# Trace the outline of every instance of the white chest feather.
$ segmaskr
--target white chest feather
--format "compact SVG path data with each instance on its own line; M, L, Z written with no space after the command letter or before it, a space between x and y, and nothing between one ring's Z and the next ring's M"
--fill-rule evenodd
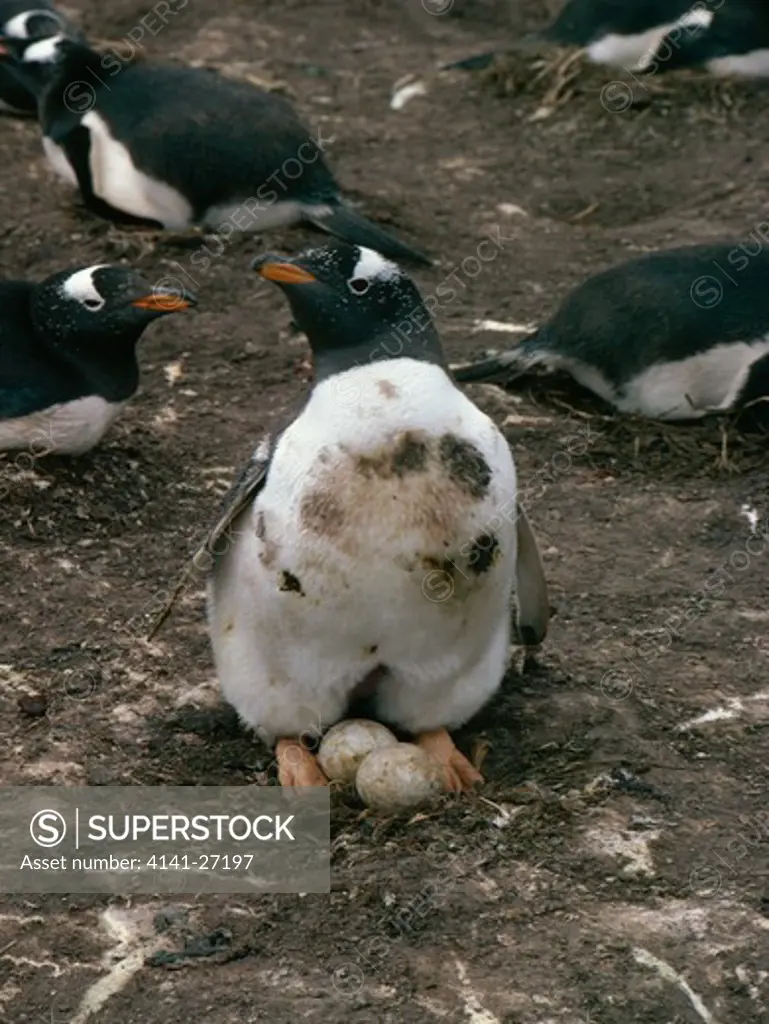
M78 455L84 453L97 444L120 413L125 403L109 403L97 396L90 396L52 407L47 410L16 419L0 421L0 450L25 450L37 458L50 454Z
M377 665L387 665L390 675L379 705L384 714L410 728L429 719L435 726L468 717L500 683L507 654L516 553L515 510L517 477L508 445L496 426L454 387L440 368L407 360L357 368L317 387L304 413L281 438L263 491L238 524L233 544L214 569L209 604L212 643L224 693L247 720L278 736L305 720L308 708L319 709L328 725L344 708L349 691Z
M706 27L712 22L713 12L698 8L694 8L676 21L655 27L641 33L624 36L610 33L588 46L587 51L589 58L595 63L624 68L628 70L641 70L651 62L664 39L669 33L677 31L685 34L687 27Z
M637 68L649 52L653 53L664 37L664 28L632 36L622 36L614 34L609 34L589 45L587 49L588 56L593 63L626 68Z
M752 343L732 343L715 346L707 351L676 362L667 362L651 366L640 373L625 386L619 389L596 367L580 360L555 353L542 356L537 362L551 370L564 370L582 385L624 413L659 420L678 420L697 419L714 413L731 409L747 379L751 365L769 351L769 338Z
M714 59L708 62L707 69L713 74L720 77L764 77L769 76L769 48L755 50L746 54L732 56Z
M93 190L97 196L114 208L134 216L156 220L169 230L183 230L192 224L193 211L190 203L174 188L147 175L136 167L127 146L113 138L107 124L97 112L92 110L83 116L81 124L89 130L91 143L89 163ZM189 154L189 159L195 159L195 154Z
M44 151L48 160L49 164L57 176L73 187L78 188L77 176L69 161L63 148L45 136L43 142Z
M626 395L618 404L621 411L636 412L648 417L664 420L695 419L716 412L729 410L733 405L748 376L750 367L757 359L769 352L769 338L753 343L733 343L716 346L705 352L680 361L651 367L635 378L626 390Z

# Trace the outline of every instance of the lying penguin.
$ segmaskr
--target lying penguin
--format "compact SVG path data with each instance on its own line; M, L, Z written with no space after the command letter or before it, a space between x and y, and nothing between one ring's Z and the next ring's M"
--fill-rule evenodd
M592 63L631 70L644 69L653 59L663 39L670 33L685 36L688 31L709 25L714 13L707 0L695 3L690 0L567 0L566 4L550 25L543 30L522 36L514 45L480 54L444 65L444 69L478 70L490 65L495 57L511 50L528 50L537 45L545 44L583 50Z
M492 359L451 367L456 380L465 383L497 380L539 366L551 371L563 371L622 412L658 420L691 420L736 409L769 394L768 361L762 358L769 352L769 251L751 255L740 246L717 244L677 248L635 258L591 277L568 295L552 317L541 328L515 348Z
M0 0L0 37L24 40L63 33L73 38L83 38L79 32L60 11L56 10L51 0ZM37 111L36 95L17 78L7 67L0 64L0 109L16 114L35 115Z
M147 326L156 318L191 307L196 301L188 292L173 294L154 289L139 273L122 266L96 265L63 270L38 283L26 281L0 281L0 451L24 450L37 457L49 454L80 455L97 444L138 388L139 376L135 347Z
M769 76L769 4L764 0L725 0L714 11L711 21L684 32L675 31L665 37L657 48L653 58L645 70L650 73L667 72L690 67L702 68L717 76L728 77L759 78Z
M80 191L85 205L100 216L125 223L146 224L181 231L195 224L215 229L230 221L241 231L264 231L283 225L306 223L353 242L375 246L391 256L428 264L430 260L364 218L344 202L324 155L322 134L316 141L286 99L249 83L233 80L208 69L155 65L148 62L125 63L113 54L101 54L60 34L34 42L3 40L6 66L41 97L39 114L45 150L54 171Z
M194 558L195 565L212 561L207 615L216 668L224 696L267 744L275 744L281 785L324 785L327 779L299 737L325 729L343 718L354 701L365 695L380 720L406 730L443 763L446 790L463 791L481 777L454 745L446 730L467 722L499 689L508 661L513 593L517 595L519 636L533 646L545 637L550 609L536 541L516 497L516 471L510 450L500 430L451 382L438 335L411 279L377 252L341 241L286 259L268 254L255 260L256 272L282 289L298 326L307 336L314 358L315 382L301 412L279 432L262 442L225 501L221 517Z

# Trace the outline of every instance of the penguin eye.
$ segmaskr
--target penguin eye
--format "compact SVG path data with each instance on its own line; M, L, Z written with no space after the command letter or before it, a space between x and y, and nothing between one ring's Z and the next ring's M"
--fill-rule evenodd
M103 304L103 300L95 299L85 299L84 302L85 307L91 310L97 310L101 308Z
M348 286L354 294L362 295L370 288L370 282L364 278L354 278L348 281Z

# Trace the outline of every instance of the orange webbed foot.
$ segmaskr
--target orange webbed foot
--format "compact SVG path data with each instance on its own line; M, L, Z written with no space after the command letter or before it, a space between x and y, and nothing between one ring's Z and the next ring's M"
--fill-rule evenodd
M276 746L276 755L278 766L278 781L281 786L295 787L306 786L328 786L328 780L320 768L314 755L307 750L299 740L289 739L280 739Z
M441 764L443 771L444 788L449 792L466 792L472 790L473 786L483 781L483 777L470 762L456 747L447 730L440 729L423 733L416 737L415 742Z

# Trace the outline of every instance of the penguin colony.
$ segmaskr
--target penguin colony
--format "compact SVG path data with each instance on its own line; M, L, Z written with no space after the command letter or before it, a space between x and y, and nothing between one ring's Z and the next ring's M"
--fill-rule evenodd
M448 734L472 718L502 685L512 639L533 648L546 637L550 607L537 542L517 497L516 465L502 431L457 386L462 382L500 380L535 366L566 372L621 412L662 420L692 420L749 406L769 396L769 305L763 301L769 254L755 256L743 273L739 295L712 308L692 300L691 284L735 251L728 243L660 251L606 270L577 287L533 334L508 352L450 369L438 333L404 264L431 265L430 257L367 219L344 198L320 143L285 98L210 71L104 57L49 0L0 0L0 105L12 114L37 118L49 166L99 219L173 231L216 226L264 188L275 168L298 154L301 170L280 195L252 209L255 233L304 222L333 238L292 257L269 253L254 260L253 272L280 289L312 352L314 377L301 410L260 441L194 558L209 560L208 622L214 661L224 696L276 755L280 785L327 785L330 777L350 782L360 763L404 766L422 759L424 791L467 791L482 778ZM96 446L139 386L137 344L153 320L193 309L196 295L159 288L128 267L99 264L68 267L41 281L0 281L0 450L76 456ZM568 0L550 27L524 40L584 50L591 61L650 74L697 66L715 75L769 76L769 6L762 0ZM336 731L318 759L301 737L339 725L363 709L376 724L352 721L348 738ZM390 356L393 328L407 316L416 328ZM494 54L481 54L452 65L469 69L489 63ZM368 766L359 793L383 787ZM409 806L390 784L387 807ZM359 396L353 406L336 400L342 388ZM431 591L449 581L450 599ZM87 104L75 93L89 82ZM118 70L104 83L109 59ZM400 743L386 725L412 741ZM495 516L509 504L514 515Z

